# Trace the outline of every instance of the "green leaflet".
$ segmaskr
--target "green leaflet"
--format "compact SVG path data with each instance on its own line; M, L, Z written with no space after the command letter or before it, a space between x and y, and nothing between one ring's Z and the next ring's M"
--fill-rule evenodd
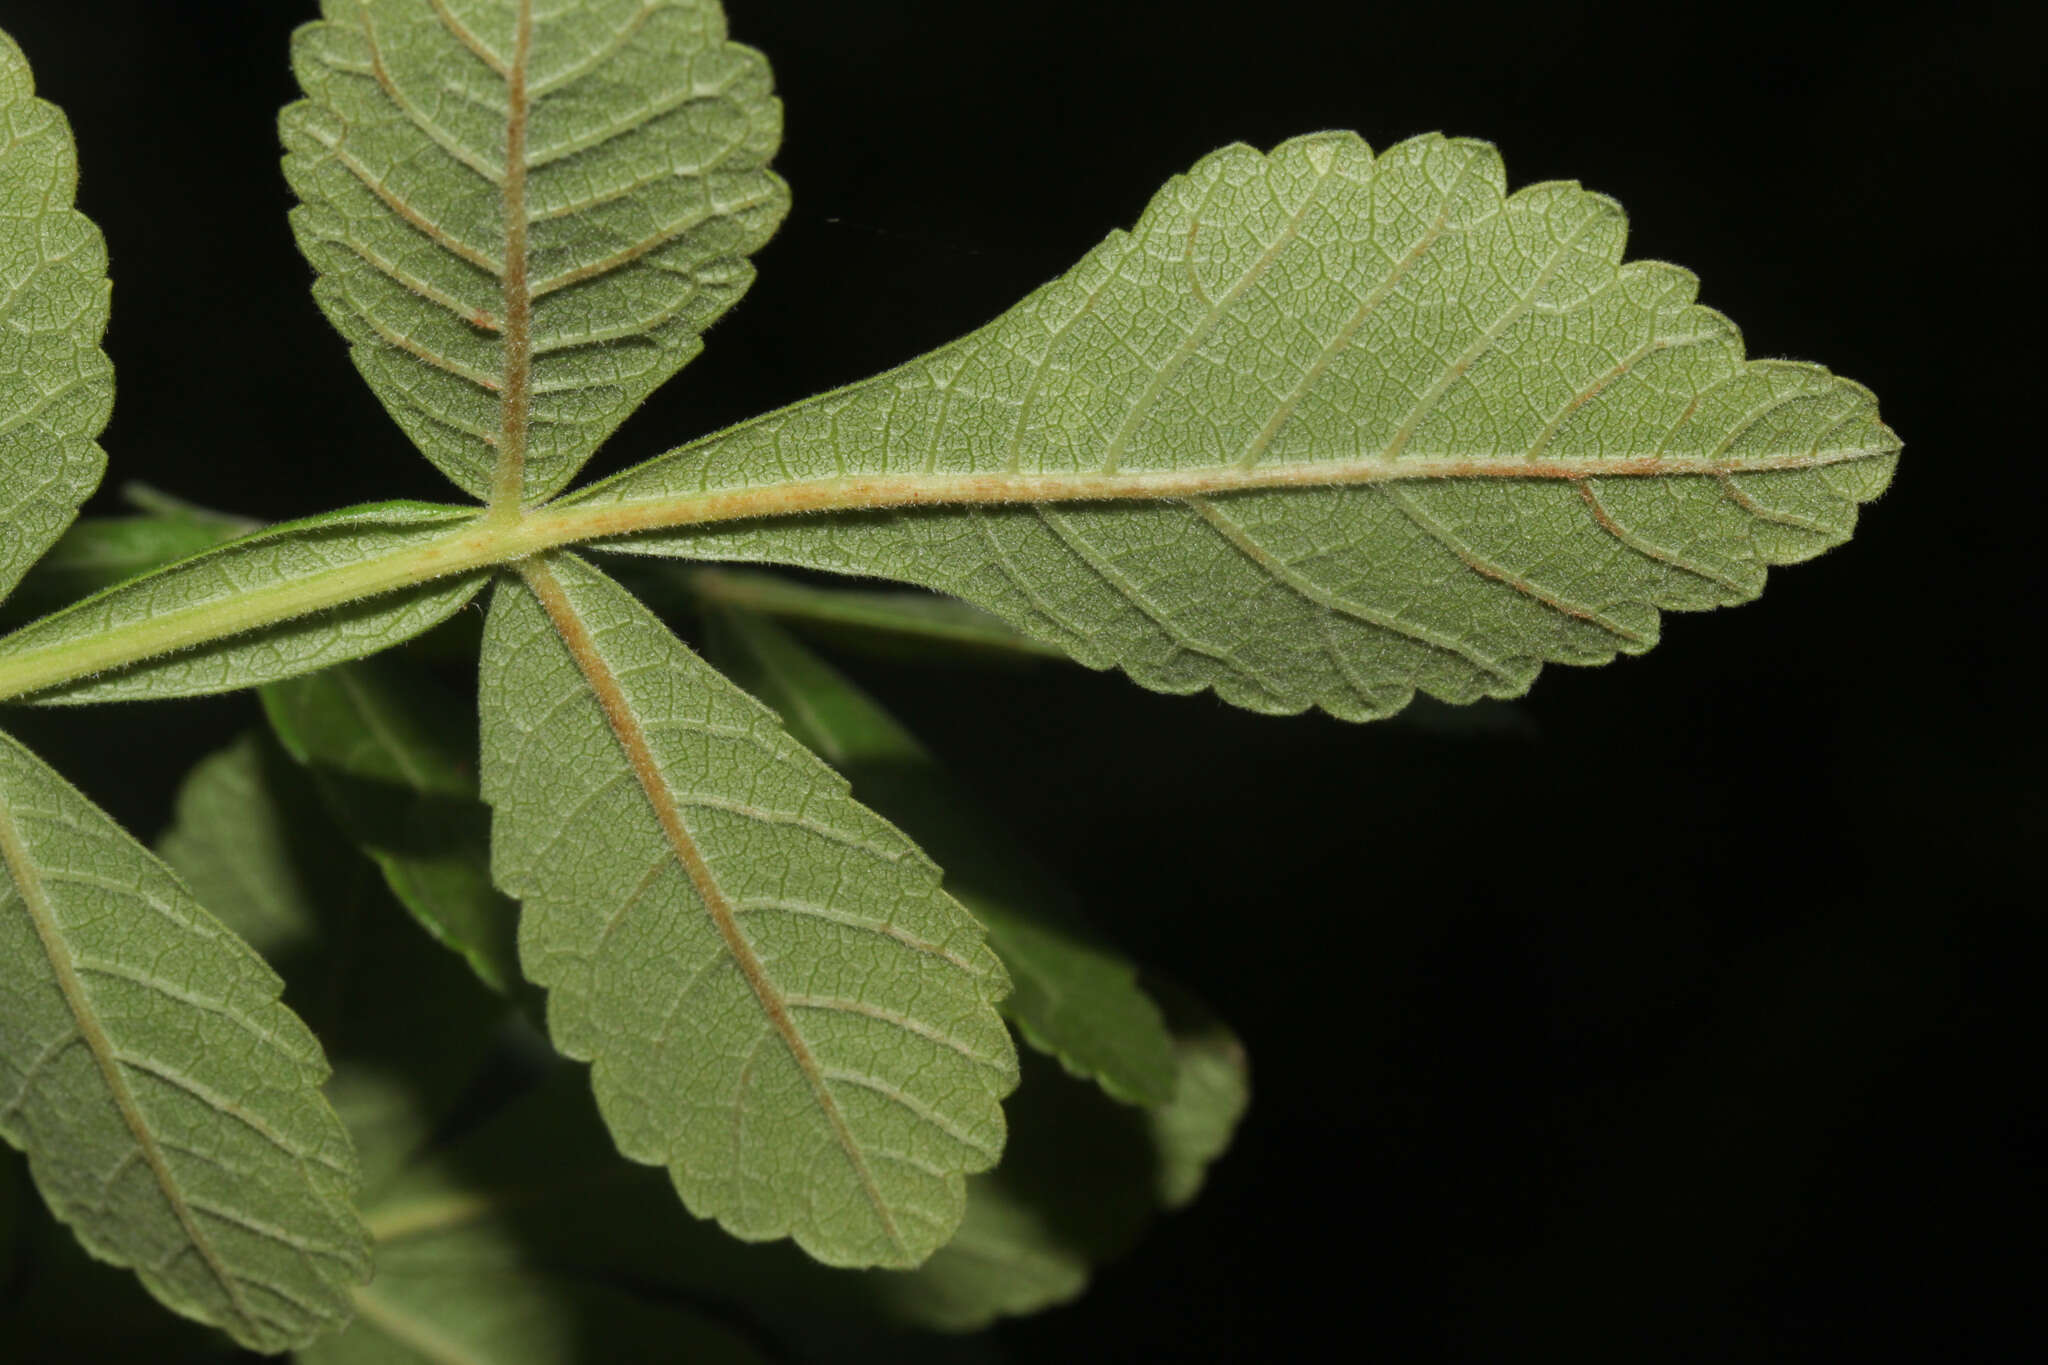
M297 1354L302 1365L443 1365L454 1360L470 1365L557 1365L578 1361L676 1360L705 1365L767 1365L768 1360L737 1333L685 1305L659 1302L597 1280L572 1278L516 1265L476 1265L496 1248L486 1231L440 1240L424 1250L398 1247L381 1257L377 1281L356 1295L357 1317L346 1331Z
M25 56L9 36L0 34L0 239L0 598L6 597L24 572L59 535L98 482L106 460L96 441L109 417L113 395L112 366L99 347L108 317L110 291L104 242L96 226L71 207L78 177L75 150L67 121L57 108L33 97L33 79Z
M1111 1095L1131 1103L1160 1104L1172 1098L1177 1075L1173 1045L1158 1007L1138 988L1136 967L1088 934L1067 891L1015 850L994 821L957 787L910 733L870 697L772 623L737 611L715 615L712 659L724 672L773 708L794 737L840 770L863 802L901 826L945 869L946 887L980 921L1014 984L1001 1009L1032 1045L1058 1058L1073 1074L1099 1082Z
M1165 1008L1180 1070L1174 1101L1149 1111L1147 1121L1159 1162L1153 1174L1153 1190L1161 1208L1172 1210L1191 1204L1205 1182L1208 1169L1227 1149L1250 1102L1249 1068L1244 1046L1228 1026L1201 1001L1179 986L1148 978L1146 986Z
M0 1065L9 1077L0 1096L0 1132L28 1154L43 1199L97 1257L134 1268L152 1293L179 1312L217 1325L247 1346L268 1351L304 1343L348 1317L348 1286L367 1278L369 1254L349 1200L359 1174L347 1133L317 1091L328 1069L312 1034L277 999L279 980L246 945L197 905L168 869L26 750L0 736Z
M356 1323L299 1356L308 1365L361 1365L458 1360L486 1365L555 1365L567 1361L758 1361L758 1353L672 1293L690 1258L706 1252L745 1256L747 1250L683 1216L655 1173L621 1162L591 1107L587 1086L573 1068L561 1066L540 1085L450 1141L421 1150L380 1151L376 1137L364 1137L366 1159L389 1164L395 1175L365 1206L377 1243L378 1278L359 1294Z
M1084 1287L1092 1268L1129 1250L1159 1208L1169 1207L1167 1172L1198 1174L1233 1127L1246 1095L1242 1048L1212 1019L1174 1014L1183 1083L1173 1104L1150 1112L1115 1103L1046 1064L1027 1065L1025 1083L1009 1104L1014 1129L1001 1166L969 1179L966 1214L955 1238L915 1270L854 1274L821 1266L786 1244L737 1245L709 1225L678 1216L653 1173L620 1164L578 1076L562 1071L450 1142L420 1152L367 1203L367 1219L378 1241L378 1277L371 1296L395 1288L419 1321L435 1318L428 1287L538 1270L517 1283L544 1303L560 1300L580 1284L609 1283L655 1290L660 1298L740 1304L771 1325L826 1320L841 1338L850 1322L884 1322L960 1331L1071 1299ZM648 1359L653 1353L609 1334L607 1359ZM336 1345L370 1331L362 1319ZM366 1163L381 1160L372 1140L364 1140Z
M370 654L419 634L459 610L481 587L487 574L476 571L411 586L362 578L351 570L378 573L375 557L427 545L460 530L474 518L474 510L394 501L349 509L274 527L90 597L0 639L0 697L9 693L8 661L35 655L37 667L57 669L51 682L30 689L36 702L62 704L194 695L255 686ZM157 642L151 658L103 673L94 653L116 631Z
M939 889L939 872L904 837L847 797L845 782L792 741L770 714L694 656L625 591L573 557L551 556L496 592L486 628L481 689L483 792L494 809L493 868L500 886L524 901L519 953L528 978L549 989L549 1031L565 1054L593 1062L593 1086L621 1151L636 1160L667 1166L687 1206L750 1241L791 1235L819 1260L844 1265L916 1265L947 1239L960 1219L965 1173L991 1166L1003 1145L1000 1099L1017 1080L1011 1041L993 1006L1008 984L974 921Z
M8 1365L75 1365L79 1362L149 1362L153 1365L196 1365L238 1352L233 1343L210 1327L166 1311L127 1270L96 1260L39 1205L24 1158L0 1142L0 1207L13 1200L19 1216L14 1264L0 1251L0 1274L7 1288L0 1292L0 1341L5 1341Z
M688 1305L706 1297L695 1273L702 1267L765 1256L807 1277L787 1286L802 1294L836 1280L855 1284L873 1277L830 1273L784 1247L744 1247L680 1213L656 1173L621 1162L592 1106L588 1087L576 1068L557 1066L538 1085L451 1140L415 1154L369 1204L366 1215L377 1239L378 1274L354 1326L301 1357L312 1365L361 1361L368 1365L417 1359L401 1347L443 1342L443 1353L426 1357L505 1365L553 1365L565 1361L755 1361L758 1356Z
M1144 1111L1105 1104L1097 1094L1056 1076L1030 1074L1011 1107L1015 1132L1003 1165L971 1182L968 1212L958 1236L915 1273L879 1277L875 1295L889 1315L922 1326L953 1331L977 1330L999 1317L1036 1311L1078 1297L1094 1269L1129 1252L1158 1210L1178 1209L1195 1197L1210 1165L1228 1145L1250 1098L1244 1048L1227 1028L1185 994L1169 992L1178 1078L1173 1101Z
M650 554L776 562L915 582L974 601L1093 667L1117 666L1157 690L1216 692L1250 709L1284 714L1317 705L1348 719L1389 715L1419 689L1452 702L1521 693L1545 660L1595 664L1655 643L1659 609L1699 610L1754 598L1770 565L1805 559L1847 538L1857 505L1885 487L1899 446L1866 390L1812 365L1744 360L1735 326L1694 302L1696 280L1677 266L1620 262L1626 227L1618 205L1566 182L1534 185L1504 198L1504 170L1491 146L1430 136L1401 143L1376 159L1354 134L1318 133L1261 153L1229 146L1166 185L1132 233L1114 233L1070 272L977 333L887 374L735 427L567 499L644 533L611 546ZM742 506L754 520L689 529Z
M294 759L307 766L343 830L376 862L393 893L434 937L463 956L479 977L497 991L509 993L521 983L514 944L517 910L491 883L488 858L489 814L478 796L474 712L443 696L431 675L388 657L335 667L263 688L260 695L272 729Z
M263 524L255 519L188 500L139 480L128 480L120 486L119 492L123 501L138 512L152 517L182 522L214 531L221 542L260 530Z
M464 490L511 505L556 493L634 406L702 349L700 334L746 290L754 275L746 258L769 239L788 207L787 187L764 167L780 142L781 112L760 54L726 41L723 14L714 0L603 0L536 6L529 0L323 0L324 19L298 31L293 64L308 99L283 111L287 177L303 203L291 216L299 243L320 274L314 293L378 397L423 453Z
M924 660L942 649L983 657L1018 656L1064 658L1060 650L1020 633L986 611L952 598L917 592L812 586L778 575L706 568L683 571L680 577L689 594L700 602L774 618L829 635L835 640L878 653L894 652ZM897 644L892 652L880 637L894 637Z

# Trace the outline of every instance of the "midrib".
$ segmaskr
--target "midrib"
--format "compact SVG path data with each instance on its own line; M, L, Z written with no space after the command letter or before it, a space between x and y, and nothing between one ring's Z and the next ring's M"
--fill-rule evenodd
M487 519L503 526L520 518L525 481L526 450L530 429L532 366L532 300L528 277L527 153L529 102L527 86L533 31L531 0L519 0L513 54L505 72L507 95L506 156L502 186L505 238L502 280L502 370L500 386L500 434Z

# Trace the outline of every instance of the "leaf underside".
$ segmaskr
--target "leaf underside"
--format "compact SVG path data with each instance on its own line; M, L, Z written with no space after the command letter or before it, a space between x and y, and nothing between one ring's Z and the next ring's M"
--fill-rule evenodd
M328 1071L314 1036L277 999L280 982L251 949L198 906L165 866L27 751L0 736L0 1116L0 1132L27 1153L42 1197L96 1257L133 1268L158 1299L260 1350L300 1345L348 1318L350 1285L368 1278L368 1250L349 1201L358 1176L350 1139L318 1090Z
M113 367L99 347L109 316L106 246L96 226L72 208L77 178L76 152L67 122L56 107L35 98L28 62L12 39L0 32L0 269L0 598L5 598L25 571L61 534L101 476L106 460L96 441L112 410Z
M1501 160L1487 144L1428 136L1374 154L1355 134L1321 133L1260 152L1229 146L1166 185L1132 233L1115 232L1074 269L980 331L889 373L727 430L570 497L570 505L620 512L756 490L760 519L620 538L609 549L725 560L773 562L916 582L978 603L1094 667L1121 667L1146 686L1174 693L1210 688L1236 705L1279 714L1316 706L1352 720L1389 715L1420 689L1450 702L1521 693L1545 661L1595 664L1655 643L1659 609L1698 610L1752 599L1769 565L1803 560L1848 537L1857 505L1885 488L1898 446L1867 390L1811 364L1745 360L1734 324L1696 302L1694 276L1663 262L1621 262L1626 220L1614 202L1561 181L1506 194Z
M1017 1080L1013 1045L993 1005L1008 983L975 922L939 889L939 871L902 835L848 797L845 781L793 742L768 711L704 664L623 589L571 556L554 556L496 590L486 629L481 691L483 791L494 810L493 867L500 886L524 902L519 948L526 976L549 990L548 1028L561 1051L593 1062L593 1086L621 1152L668 1169L688 1208L748 1240L788 1236L831 1265L916 1265L948 1237L961 1216L965 1175L995 1162L1005 1132L999 1102Z
M298 30L293 64L308 99L287 107L281 119L288 179L303 203L291 215L297 240L320 274L314 293L378 398L425 455L468 493L535 501L559 491L624 416L703 347L700 335L753 281L747 258L770 237L788 207L787 188L764 167L780 141L781 112L760 54L725 40L724 16L712 0L599 0L535 8L531 0L324 0L324 19Z

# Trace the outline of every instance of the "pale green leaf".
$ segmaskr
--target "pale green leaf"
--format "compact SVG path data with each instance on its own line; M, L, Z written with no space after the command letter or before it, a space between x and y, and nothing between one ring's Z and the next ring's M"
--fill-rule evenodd
M404 1350L427 1340L445 1344L447 1351L430 1359L533 1365L572 1361L755 1360L733 1336L678 1300L700 1302L724 1288L724 1276L700 1284L697 1270L764 1254L803 1277L779 1280L777 1288L805 1296L837 1279L852 1283L871 1278L826 1271L786 1247L743 1247L678 1209L658 1174L620 1160L592 1106L588 1086L576 1069L559 1065L533 1087L436 1146L406 1154L402 1170L366 1204L366 1218L376 1238L378 1271L355 1325L301 1358L321 1364L415 1359ZM377 1136L364 1137L366 1160L379 1160ZM793 1297L783 1315L813 1306Z
M99 346L107 324L110 294L105 246L97 227L72 208L77 179L76 153L68 123L57 108L34 97L32 73L20 48L0 31L0 599L8 595L24 571L55 541L102 476L106 458L96 442L111 413L113 368Z
M15 593L0 609L9 622L27 620L137 576L203 552L246 532L225 533L213 526L178 517L148 515L115 517L86 517L73 522L22 579Z
M627 413L702 348L701 334L753 281L747 257L767 241L788 208L787 188L765 166L780 141L781 113L763 57L726 39L723 15L715 0L601 0L534 7L530 0L324 0L324 20L299 30L294 67L308 97L282 114L287 176L303 203L291 216L299 243L320 274L314 293L380 400L422 451L455 483L475 495L537 500L561 489Z
M1190 1203L1200 1191L1210 1166L1226 1151L1250 1102L1249 1068L1245 1048L1233 1032L1200 1001L1181 988L1148 977L1145 985L1164 1004L1174 1037L1179 1074L1177 1090L1172 1102L1148 1111L1147 1120L1159 1161L1154 1173L1154 1191L1162 1209L1178 1209Z
M490 1250L484 1235L473 1232L418 1247L397 1247L380 1255L378 1279L356 1295L357 1317L347 1330L297 1354L305 1365L569 1365L585 1361L686 1361L693 1365L766 1365L767 1359L740 1334L688 1306L642 1297L602 1281L573 1279L523 1266L479 1266L474 1262Z
M1545 660L1595 664L1654 644L1661 609L1697 610L1744 601L1761 591L1767 566L1806 559L1849 536L1857 504L1883 490L1899 446L1866 390L1810 364L1744 360L1731 322L1694 302L1695 277L1663 262L1620 263L1626 226L1618 205L1566 182L1534 185L1506 198L1502 163L1489 145L1424 136L1375 156L1354 134L1320 133L1261 152L1229 146L1166 185L1132 233L1115 232L1072 271L979 332L883 376L743 424L568 499L616 529L648 528L613 547L647 553L776 562L911 581L974 601L1093 667L1120 666L1145 685L1174 693L1207 689L1253 710L1381 717L1419 689L1452 702L1521 693Z
M794 742L767 711L703 663L625 591L571 556L523 565L526 582L498 589L487 621L481 690L483 791L494 810L493 865L499 885L524 901L519 953L528 977L549 990L548 1028L565 1054L593 1062L593 1086L620 1149L635 1160L667 1166L688 1208L750 1241L791 1235L817 1258L835 1264L916 1265L951 1234L961 1215L965 1174L995 1162L1005 1131L998 1102L1016 1083L1014 1051L993 1004L1008 984L973 919L939 889L939 872L906 838L848 797L845 782Z
M128 480L121 485L119 491L122 500L138 512L154 517L180 521L213 530L221 542L260 530L263 524L260 520L191 501L139 480Z
M14 1283L18 1259L24 1254L28 1228L29 1202L26 1198L25 1166L11 1148L0 1148L0 1284Z
M271 1351L303 1343L347 1319L349 1286L368 1276L368 1253L350 1201L359 1174L347 1133L317 1090L328 1069L313 1035L277 999L280 982L250 948L204 911L164 865L26 750L0 736L0 1066L0 1132L27 1153L44 1200L96 1257L133 1268L157 1298L186 1315L215 1324L247 1346Z
M159 844L163 858L218 917L257 948L285 981L285 997L328 1041L334 1072L326 1088L331 1103L356 1140L366 1205L447 1116L495 1043L503 1002L483 990L463 965L420 933L326 816L309 778L264 733L252 732L196 765L179 790L174 822Z
M554 1083L497 1113L454 1143L420 1152L378 1154L410 1158L366 1209L377 1240L377 1278L357 1295L358 1317L348 1329L299 1354L304 1365L437 1365L454 1360L479 1365L562 1365L576 1361L708 1361L752 1365L763 1358L728 1328L662 1290L676 1267L666 1257L640 1265L618 1253L620 1239L636 1240L648 1227L675 1226L686 1244L712 1241L740 1251L724 1238L705 1238L647 1171L624 1164L605 1139L579 1078L562 1075Z
M1197 1194L1208 1167L1227 1147L1250 1098L1244 1050L1228 1029L1184 993L1166 989L1178 1078L1172 1101L1143 1111L1103 1104L1097 1096L1057 1076L1030 1074L1011 1109L1015 1132L1003 1166L971 1181L968 1211L958 1235L915 1272L878 1277L874 1291L884 1312L923 1326L959 1331L982 1328L998 1317L1037 1311L1078 1297L1096 1268L1129 1252L1159 1211L1181 1208Z
M1058 1058L1074 1074L1097 1081L1112 1095L1132 1103L1157 1104L1172 1098L1176 1077L1173 1044L1159 1010L1138 986L1136 968L1083 929L1069 893L1016 849L997 824L884 708L774 624L743 612L726 612L714 617L713 660L732 678L775 709L792 735L848 777L857 798L904 829L945 869L945 887L980 921L1014 985L1000 1008L1032 1045Z
M743 610L823 634L856 647L871 647L877 635L897 638L903 655L924 659L941 650L984 655L1021 655L1036 658L1066 658L1059 649L1019 632L989 612L953 598L912 591L824 587L795 581L780 575L706 568L686 570L682 580L689 594L701 603Z
M259 685L371 654L421 633L459 610L481 588L488 574L474 571L409 587L383 583L339 603L292 602L297 593L331 591L350 566L446 538L475 515L468 509L395 502L367 505L277 526L95 595L0 639L0 673L12 658L35 656L38 667L64 669L69 680L33 691L31 701L60 704L196 695ZM102 673L93 667L96 650L118 630L117 646L133 658L140 641L162 640L165 652ZM237 632L237 615L259 622L295 608L306 613Z
M392 891L434 937L464 957L482 980L500 992L511 992L521 980L515 956L516 908L490 881L488 812L478 795L474 712L444 696L426 671L386 658L335 667L264 687L260 694L272 729L294 759L308 767L341 828L375 861Z
M1172 1105L1146 1111L1110 1101L1098 1088L1028 1058L1022 1087L1008 1104L1012 1133L999 1167L969 1179L966 1215L956 1236L917 1269L864 1274L827 1269L782 1243L738 1247L710 1226L677 1216L652 1173L620 1167L584 1091L555 1076L449 1144L419 1153L368 1205L367 1219L377 1238L380 1286L395 1264L447 1274L541 1266L563 1280L598 1279L742 1305L785 1327L813 1319L837 1337L853 1322L888 1322L959 1331L1071 1300L1084 1290L1094 1269L1130 1251L1161 1209L1176 1206L1229 1136L1246 1098L1242 1048L1201 1011L1185 1012L1171 993L1181 1087ZM365 1139L365 1160L378 1160L373 1142Z
M309 867L299 851L308 842L297 833L309 813L274 781L268 749L260 733L250 732L230 746L205 757L186 775L176 794L171 823L157 842L157 853L210 912L284 975L284 965L317 953L323 934L317 907L321 890L346 869L337 859Z

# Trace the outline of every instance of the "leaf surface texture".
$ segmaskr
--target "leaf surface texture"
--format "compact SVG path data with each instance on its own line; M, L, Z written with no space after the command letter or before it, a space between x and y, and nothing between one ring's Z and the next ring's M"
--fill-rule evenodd
M548 1027L559 1049L593 1063L593 1086L622 1152L668 1169L689 1209L752 1241L790 1235L821 1261L850 1265L914 1265L942 1243L960 1219L965 1174L995 1162L1005 1132L998 1100L1016 1084L1015 1054L993 1003L1008 985L976 922L939 889L939 871L901 834L848 797L845 781L793 741L769 712L698 659L626 591L571 556L554 556L496 592L486 628L481 696L483 792L494 809L493 868L500 886L524 902L519 951L526 976L549 990Z
M979 332L887 374L735 427L572 496L571 503L651 526L759 512L731 525L657 530L613 543L638 552L783 563L916 582L978 603L1093 667L1115 666L1164 692L1203 690L1261 712L1322 708L1358 720L1397 711L1419 688L1451 702L1521 693L1545 661L1596 664L1654 643L1661 609L1699 610L1754 598L1770 565L1806 559L1848 537L1858 504L1884 489L1899 445L1865 389L1811 364L1744 360L1736 327L1695 301L1695 277L1663 262L1621 262L1626 220L1613 201L1560 181L1507 193L1499 156L1486 144L1424 136L1375 155L1355 134L1324 132L1261 152L1229 146L1166 185L1131 233L1115 232L1076 267Z
M26 1152L43 1198L95 1256L134 1269L159 1300L262 1351L299 1345L347 1320L349 1286L368 1277L368 1247L349 1200L359 1175L349 1138L318 1089L328 1070L313 1034L278 1001L279 979L250 948L199 907L171 872L68 784L13 741L0 737L0 1132Z
M99 230L72 206L77 180L76 150L67 121L56 107L34 97L32 73L18 45L0 31L0 598L7 596L26 569L54 542L99 481L106 460L96 441L110 415L113 393L112 366L100 348L109 310L106 249Z
M455 483L473 494L534 501L561 489L621 419L703 347L700 335L752 282L748 256L770 237L787 208L787 189L765 166L780 141L781 113L763 57L726 39L723 13L713 0L592 0L571 6L520 0L324 0L322 20L298 31L293 65L308 97L282 114L287 176L303 203L291 216L299 243L320 274L314 293L380 400L420 449Z

